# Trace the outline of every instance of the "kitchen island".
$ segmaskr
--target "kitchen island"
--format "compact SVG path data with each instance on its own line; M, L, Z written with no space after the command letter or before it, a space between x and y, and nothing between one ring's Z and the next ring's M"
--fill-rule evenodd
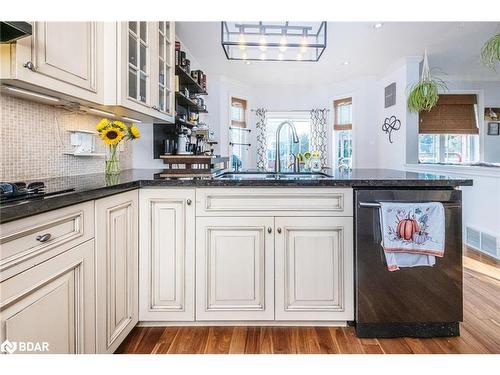
M0 262L2 296L0 302L2 321L10 327L3 339L20 338L37 341L41 322L52 330L43 333L54 352L113 353L135 325L278 325L341 326L356 320L356 289L355 196L357 191L383 191L390 196L416 191L452 192L459 199L458 186L471 185L472 180L452 179L445 176L388 170L354 170L330 176L321 175L227 174L210 177L160 178L158 170L128 170L115 177L98 174L56 178L44 181L46 195L32 200L20 200L0 206L2 251ZM461 277L461 257L449 257L456 271L453 277ZM447 282L438 262L435 268L442 282ZM457 334L458 322L444 333ZM361 229L374 234L374 227ZM461 282L454 285L461 292ZM461 236L459 229L453 236Z

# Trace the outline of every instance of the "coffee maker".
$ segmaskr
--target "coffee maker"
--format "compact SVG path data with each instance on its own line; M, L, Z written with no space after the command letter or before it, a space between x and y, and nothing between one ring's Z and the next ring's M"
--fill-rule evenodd
M185 127L181 127L177 135L177 149L176 154L181 155L190 155L192 154L191 149L190 137L191 133L190 129L189 129Z

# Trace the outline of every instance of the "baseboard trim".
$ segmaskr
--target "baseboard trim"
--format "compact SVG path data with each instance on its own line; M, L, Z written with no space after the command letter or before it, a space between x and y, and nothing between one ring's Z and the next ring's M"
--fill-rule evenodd
M314 326L321 327L347 327L347 321L182 321L176 322L168 321L170 322L160 321L142 321L137 324L138 327L176 327L205 326L258 326L295 327L310 327Z

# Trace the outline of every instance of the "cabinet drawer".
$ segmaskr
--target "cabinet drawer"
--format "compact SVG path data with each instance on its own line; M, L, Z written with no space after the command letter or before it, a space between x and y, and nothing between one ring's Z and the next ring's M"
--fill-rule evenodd
M37 264L94 237L94 201L84 203L18 220L4 224L0 226L0 266L1 280L4 280ZM46 240L42 237L46 235Z
M206 188L196 190L196 203L197 216L253 216L260 215L281 216L285 215L306 216L352 216L352 189L342 188L221 188L214 189Z
M8 341L30 341L48 345L48 354L54 354L95 353L95 319L94 278L94 241L90 240L7 280L0 283L0 342Z

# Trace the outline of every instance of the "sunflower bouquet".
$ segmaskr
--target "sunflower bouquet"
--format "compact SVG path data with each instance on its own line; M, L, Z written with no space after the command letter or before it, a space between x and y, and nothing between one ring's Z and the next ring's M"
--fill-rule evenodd
M104 118L97 124L96 128L100 137L107 146L108 144L109 153L106 162L106 168L105 170L106 174L116 174L120 173L120 167L118 157L117 148L119 143L124 140L132 140L140 138L140 133L138 127L134 124L129 125L117 120L109 120Z

